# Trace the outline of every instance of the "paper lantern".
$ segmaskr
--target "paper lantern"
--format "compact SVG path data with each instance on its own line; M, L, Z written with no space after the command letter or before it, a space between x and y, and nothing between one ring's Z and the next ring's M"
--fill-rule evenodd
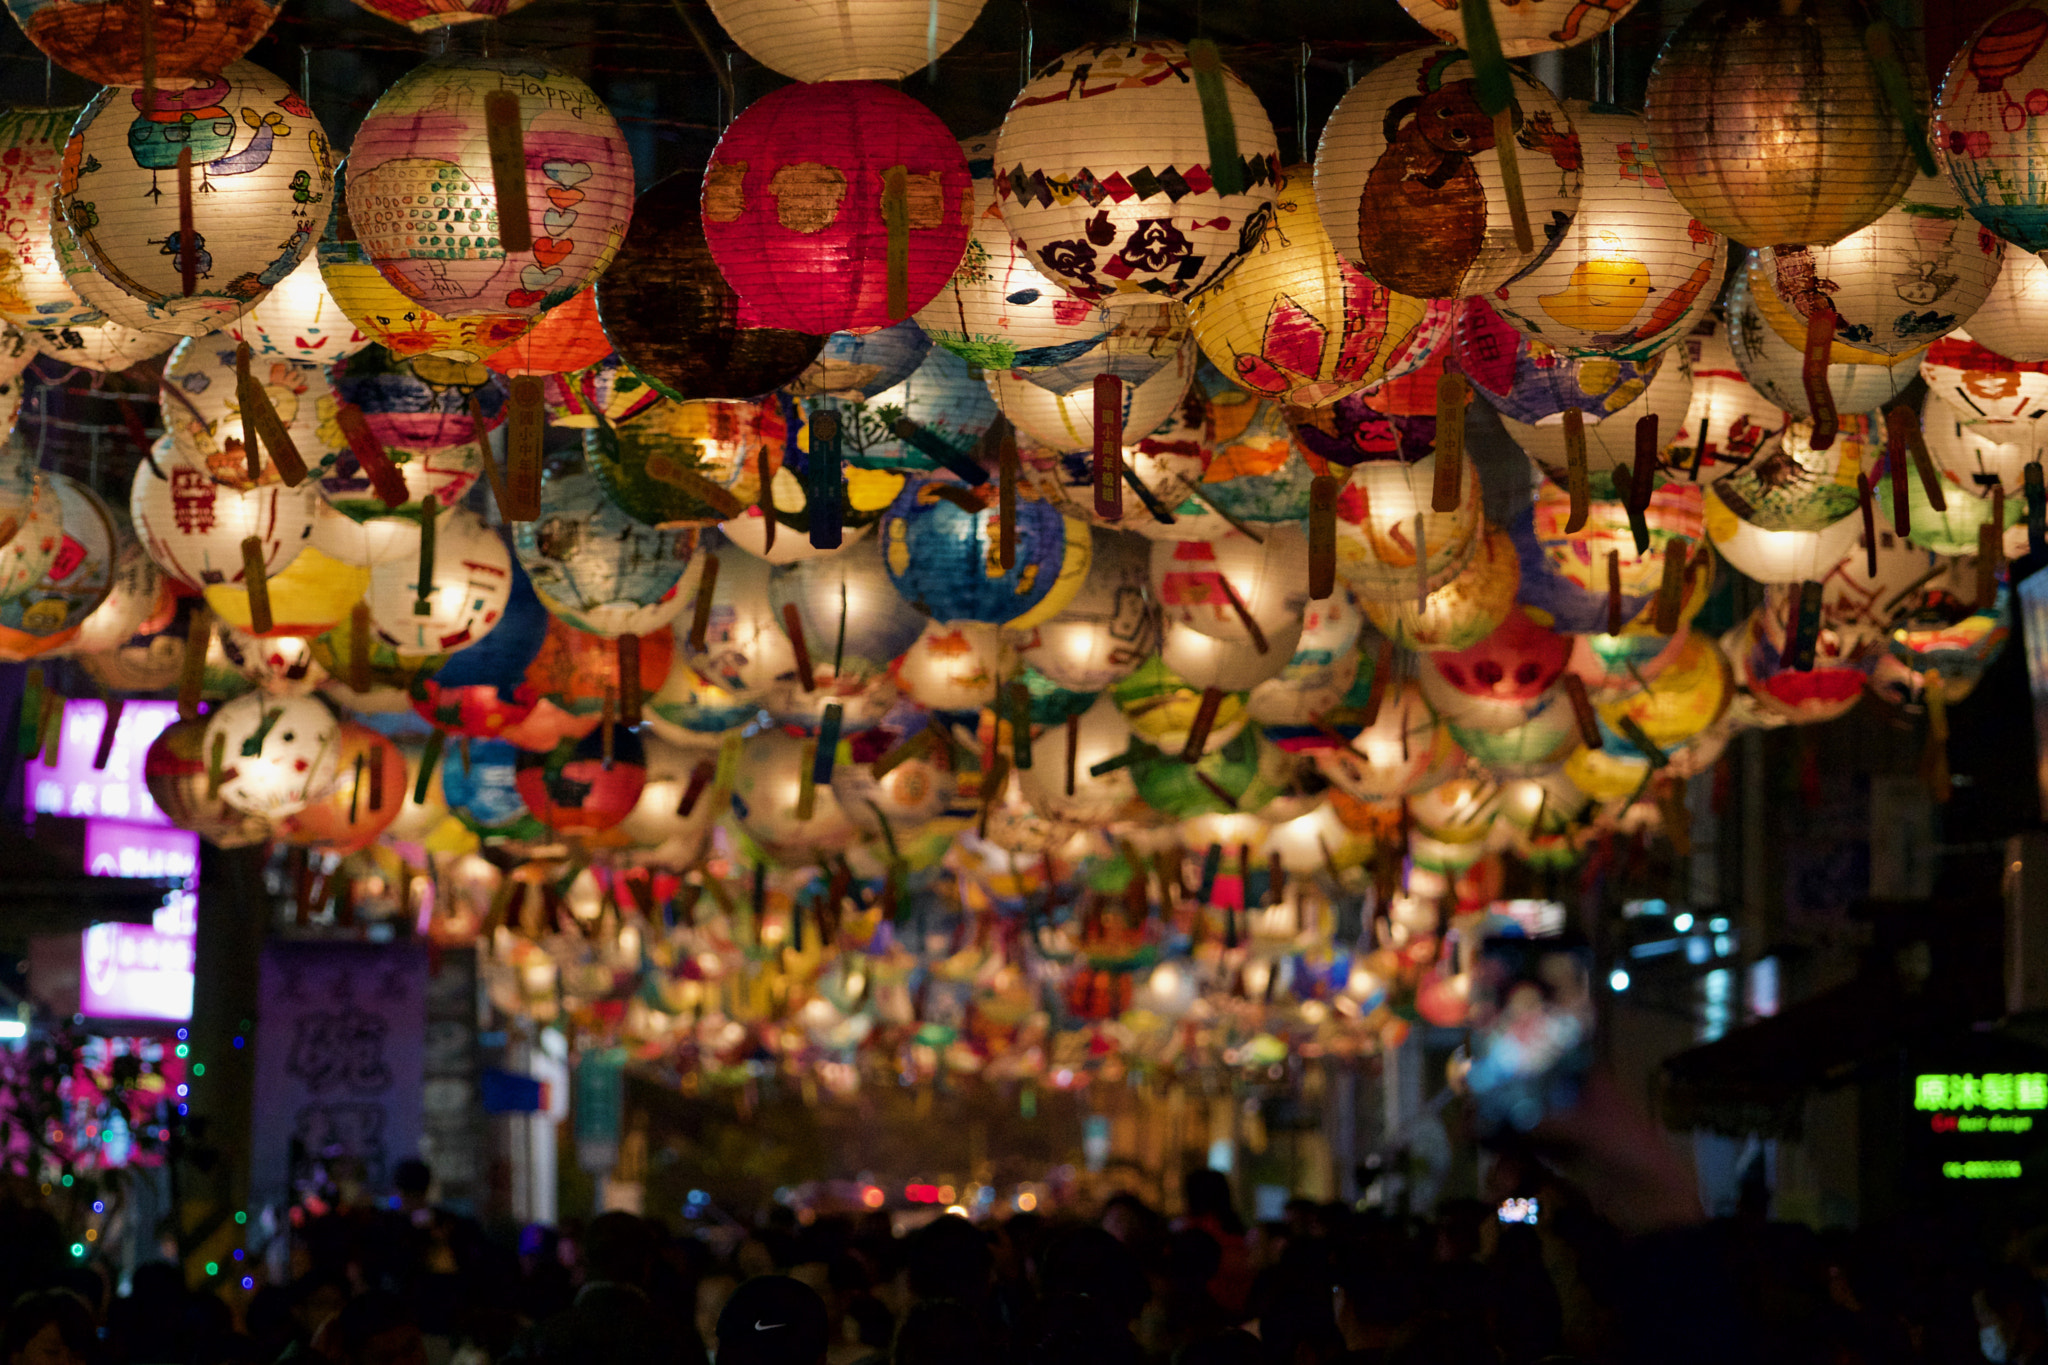
M129 513L136 535L163 571L195 591L212 584L242 584L244 577L243 541L252 536L261 539L266 574L276 576L306 545L316 513L318 494L307 484L294 489L273 483L243 493L216 481L204 470L179 461L167 436L153 447L153 461L138 462L131 486Z
M1454 331L1456 364L1476 389L1503 416L1529 425L1573 407L1602 416L1619 411L1643 395L1666 358L1659 352L1637 363L1599 354L1578 358L1564 355L1543 340L1527 336L1509 324L1484 298L1466 299Z
M1654 686L1599 708L1601 719L1619 739L1618 750L1635 753L1636 745L1623 728L1623 718L1632 719L1651 742L1668 750L1697 734L1718 719L1727 706L1732 687L1728 663L1709 634L1686 631L1678 655L1658 674Z
M734 704L751 703L756 712L777 679L794 673L796 656L769 596L770 566L753 557L724 551L707 551L707 556L715 554L719 567L711 594L701 649L695 642L693 621L686 621L677 637L677 651L690 669L731 697ZM696 591L689 594L694 617Z
M468 746L462 755L451 755L437 766L448 810L471 832L485 839L524 840L546 836L546 830L532 814L517 786L517 765L522 751L504 741L478 740Z
M786 622L793 607L818 680L853 686L884 674L889 663L904 653L922 632L927 619L898 593L881 547L871 538L829 558L804 561L770 570L768 597L776 622ZM817 713L832 698L818 693L805 694L794 681L779 691L776 710L798 715Z
M915 321L902 321L876 331L835 333L825 337L817 358L784 388L786 392L798 398L835 397L864 402L903 382L918 369L931 349L931 341Z
M482 439L470 414L472 399L483 416L486 431L502 422L509 395L507 381L476 362L452 362L438 356L418 356L402 361L381 346L354 354L328 371L339 401L360 411L369 430L384 446L415 450L437 450Z
M327 510L314 530L316 544L325 536L337 558L364 564L382 563L417 551L417 525L427 496L432 495L441 509L459 505L483 474L488 449L477 442L417 449L386 445L384 454L398 474L405 500L395 506L387 505L352 451L345 450L312 481ZM331 516L354 525L358 533L352 537L339 528L322 533Z
M1493 26L1505 57L1523 57L1585 43L1602 35L1633 8L1636 0L1547 0L1525 3L1504 0L1490 4ZM1458 0L1401 0L1404 10L1443 44L1453 47L1468 46L1463 17Z
M314 637L325 634L347 618L369 585L368 567L336 562L309 543L280 572L268 578L267 591L273 626L265 635ZM249 593L236 579L204 585L205 601L224 624L247 631L253 627ZM347 668L347 655L343 653L341 667Z
M277 635L259 637L222 622L216 632L218 645L228 664L258 689L271 695L303 695L311 692L327 679L327 674L313 656L309 641L299 636Z
M2009 500L2023 497L2025 465L2041 461L2044 446L2031 425L1965 424L1953 406L1937 400L1931 395L1922 405L1921 424L1928 452L1937 469L1978 498L1988 498L2001 487Z
M330 294L322 278L318 258L308 257L256 305L226 330L233 341L247 341L257 358L274 358L305 364L327 364L371 345L371 338L360 331Z
M1672 192L1707 228L1749 245L1829 245L1873 222L1896 203L1911 182L1914 156L1865 43L1870 17L1860 0L1823 0L1789 13L1773 0L1710 0L1688 16L1667 40L1649 79L1645 100L1655 159ZM1908 91L1922 86L1917 60L1886 34L1887 59L1900 64Z
M1185 503L1173 515L1192 524L1168 529L1161 534L1172 539L1214 538L1233 517L1239 522L1274 523L1297 521L1307 515L1314 472L1295 445L1284 408L1249 395L1231 385L1214 368L1205 364L1197 374L1196 389L1202 390L1199 488L1189 487L1189 497L1196 505L1192 516L1184 516ZM1141 520L1127 510L1126 523ZM1177 481L1170 477L1163 481L1170 487ZM1191 414L1184 407L1181 421Z
M94 371L112 373L124 370L139 361L166 352L183 339L177 332L142 331L110 320L91 324L73 324L33 330L29 340L35 352L61 364Z
M2012 632L2012 590L2000 583L1990 608L1976 608L1974 593L1964 596L1945 590L1929 592L1919 607L1893 627L1888 644L1889 657L1872 670L1872 688L1893 701L1918 701L1928 672L1940 673L1948 700L1962 701L1999 656Z
M118 0L88 0L84 3L54 3L50 0L9 0L8 10L39 50L66 70L101 85L137 86L152 56L159 89L174 90L200 85L241 56L268 31L283 0L229 0L199 8L181 8L167 0L153 4L153 23L145 23L138 7Z
M69 235L58 208L58 181L63 147L82 108L14 109L0 115L0 153L8 170L4 192L5 214L0 219L0 318L31 327L51 329L103 321L98 311L79 297L68 282L52 236L53 227Z
M610 355L613 347L600 326L594 287L586 287L541 315L530 329L508 345L484 359L489 369L510 376L547 376L583 370Z
M1690 459L1695 447L1679 447L1686 434L1686 420L1693 403L1695 384L1684 346L1673 346L1659 356L1648 387L1622 408L1611 410L1579 411L1589 484L1612 487L1617 479L1625 483L1632 478L1638 425L1645 416L1657 418L1658 470L1683 478L1691 474ZM1501 423L1508 436L1555 481L1569 481L1569 460L1564 413L1560 410L1530 425L1503 415ZM1699 481L1710 481L1734 466L1716 463Z
M665 681L657 691L643 701L643 724L669 743L686 743L755 722L763 712L759 700L746 700L710 682L684 659L679 650Z
M916 609L939 620L991 621L1022 628L1058 613L1078 592L1087 573L1090 544L1084 524L1037 499L1020 499L1015 511L1016 541L1011 568L1001 565L999 513L993 506L974 513L936 495L940 488L956 485L947 477L910 481L885 513L878 534L893 587Z
M423 582L418 561L395 560L373 566L365 598L377 636L402 658L416 659L457 650L484 637L495 626L509 598L511 587L511 556L500 536L472 513L457 508L437 518L430 578Z
M23 454L0 456L0 530L10 531L0 542L0 602L24 593L40 580L53 563L62 545L62 509L55 484L41 477L34 462Z
M733 41L757 61L796 81L896 80L935 62L969 31L986 0L856 0L852 5L831 0L714 0L710 8Z
M1569 356L1601 355L1638 362L1677 343L1713 305L1725 261L1726 240L1697 222L1670 192L1651 153L1649 128L1642 116L1571 102L1567 106L1588 164L1577 210L1556 246L1533 269L1492 293L1492 307L1519 329Z
M105 601L113 586L120 541L112 514L96 493L80 481L53 472L43 475L55 491L58 511L57 545L41 575L22 591L0 602L0 655L17 660L39 656L69 642L92 613ZM15 536L29 533L26 527Z
M831 783L816 784L805 781L815 757L808 742L773 728L750 737L737 770L730 804L741 828L771 855L795 861L846 848L856 840L859 832L842 809ZM810 787L810 810L800 815L799 804L804 787Z
M621 242L630 216L633 190L630 155L615 120L586 84L558 68L526 59L471 56L439 58L412 70L381 95L356 132L347 167L347 202L358 238L371 260L402 293L447 318L486 313L535 317L571 296L602 272ZM519 98L531 247L509 251L501 242L498 195L486 138L484 102L499 91Z
M936 115L894 89L863 80L782 87L750 105L728 126L711 158L704 182L704 231L720 272L740 296L742 322L819 334L900 322L932 300L959 263L966 242L971 201L967 169L957 144Z
M1101 696L1063 731L1049 732L1035 752L1033 767L1020 771L1020 784L1026 800L1046 818L1099 827L1117 819L1137 796L1137 785L1128 768L1115 768L1097 777L1091 770L1095 765L1124 754L1133 739L1132 727L1111 697ZM1071 792L1066 777L1072 772Z
M1289 167L1278 184L1274 215L1265 221L1257 247L1224 280L1189 301L1189 316L1197 340L1210 361L1240 385L1272 401L1312 408L1325 406L1391 376L1415 368L1444 336L1428 303L1387 289L1338 254L1319 216L1308 166Z
M910 378L864 402L830 398L815 399L806 405L813 421L821 411L838 415L842 460L857 468L927 470L938 467L938 460L924 447L936 445L946 450L949 463L975 462L974 453L1000 412L983 378L951 352L935 346ZM900 419L912 423L918 432L917 441L906 441L894 427Z
M1561 674L1570 655L1571 639L1542 625L1519 606L1509 611L1499 626L1480 641L1462 649L1431 652L1427 667L1456 690L1472 696L1527 703L1549 690Z
M1436 455L1415 463L1379 462L1359 466L1338 496L1336 514L1338 572L1361 601L1416 600L1450 582L1464 567L1474 550L1482 520L1481 491L1476 467L1466 458L1455 510L1441 513L1432 510Z
M523 571L514 570L510 594L497 626L483 639L455 653L437 671L422 679L413 697L414 711L441 729L476 738L493 738L527 718L540 700L539 689L525 677L547 638L550 617Z
M255 481L249 475L234 341L224 335L182 341L166 363L162 383L165 393L163 418L179 461L234 489L245 491L259 483L276 483L283 478L267 451ZM335 419L339 404L322 366L275 357L251 360L249 375L262 389L308 469L316 471L334 463L346 445Z
M1763 247L1753 260L1762 284L1790 314L1778 325L1781 337L1803 346L1807 322L1815 306L1831 307L1835 315L1834 336L1838 341L1886 356L1923 347L1971 319L1992 290L2006 252L2004 244L1961 213L1961 200L1945 177L1918 176L1902 200L1879 219L1829 247Z
M580 630L607 636L652 634L691 604L676 591L696 542L695 534L641 525L605 497L595 477L583 470L557 469L549 471L543 483L539 519L512 524L512 546L543 604Z
M229 805L273 821L296 812L326 794L339 779L339 725L329 708L315 698L276 697L254 692L224 704L207 719L203 751L210 760L217 747L222 756L220 795Z
M1373 407L1377 392L1349 396L1320 409L1290 407L1283 409L1296 443L1304 453L1347 467L1376 460L1397 460L1410 463L1430 455L1435 448L1436 420L1433 411L1423 416L1391 415ZM1447 349L1453 306L1441 300L1431 303L1432 327L1439 326Z
M1775 585L1767 590L1765 601L1722 640L1722 649L1729 659L1735 683L1749 691L1753 703L1794 724L1812 724L1834 719L1853 709L1864 693L1867 672L1874 659L1851 652L1842 636L1823 621L1814 638L1814 667L1797 670L1787 654L1791 621L1799 613L1797 590Z
M1141 740L1165 752L1180 753L1185 749L1198 709L1203 705L1202 688L1177 674L1160 655L1156 654L1111 688L1111 697ZM1207 738L1210 746L1225 744L1242 729L1247 719L1247 698L1240 689L1223 696ZM1176 633L1194 640L1183 649L1197 648L1205 640L1209 649L1234 651L1239 657L1264 658L1246 646L1231 646L1181 626ZM1287 656L1278 656L1259 674L1255 668L1247 688L1264 680L1286 664Z
M398 819L408 788L406 759L396 743L368 726L351 722L340 726L339 752L340 782L331 793L285 819L277 832L284 843L344 855L364 850Z
M172 622L177 601L166 575L161 572L137 540L122 535L114 566L113 582L105 600L84 619L79 628L60 652L76 657L109 652L126 645L133 636L161 631Z
M765 449L773 465L779 465L789 435L782 410L774 403L709 401L677 402L664 400L612 429L597 428L585 433L585 460L603 494L635 520L654 527L709 526L725 518L724 505L710 500L703 487L707 483L729 491L732 501L743 507L759 500L758 455Z
M1502 624L1513 607L1521 578L1513 539L1503 530L1487 527L1472 557L1456 576L1419 602L1408 600L1368 602L1364 606L1365 613L1379 632L1401 648L1426 652L1466 650L1478 644Z
M1228 640L1205 634L1179 622L1168 621L1162 628L1159 659L1170 673L1196 689L1229 693L1244 692L1284 672L1297 650L1305 622L1299 619L1289 622L1268 639L1268 648L1262 651L1249 641Z
M1353 797L1366 800L1383 800L1426 789L1449 776L1463 756L1445 727L1436 719L1414 683L1390 684L1375 722L1358 733L1348 748L1312 751L1317 769L1335 786Z
M1692 382L1691 400L1678 430L1669 434L1663 464L1677 476L1699 483L1710 483L1750 463L1783 422L1782 411L1749 385L1728 343L1729 328L1718 324L1710 334L1689 336L1673 351L1688 356ZM1660 421L1660 436L1667 436Z
M1968 320L1969 335L1984 348L2018 362L2048 361L2048 266L2038 256L2022 251L2007 251L1989 294Z
M1140 800L1157 812L1179 820L1206 814L1254 811L1271 802L1286 783L1285 757L1253 727L1248 727L1226 743L1212 746L1193 764L1159 753L1143 755L1129 767Z
M360 8L419 33L431 33L437 30L483 20L496 20L525 7L532 0L353 0Z
M1940 90L1930 135L1940 165L1973 216L2001 238L2030 253L2048 248L2048 192L2038 180L2033 94L2048 78L2041 50L2048 33L2048 15L2040 4L2023 0L2002 9L1978 29L1954 56Z
M1684 632L1668 637L1624 627L1619 635L1597 631L1578 634L1574 639L1569 671L1581 680L1590 698L1598 704L1629 697L1654 684L1661 670L1672 661L1683 641Z
M1607 632L1610 617L1609 566L1611 554L1619 569L1622 621L1628 621L1652 605L1663 579L1665 554L1691 554L1702 536L1702 492L1699 488L1670 482L1656 488L1643 514L1650 533L1650 549L1638 555L1626 510L1622 503L1602 501L1591 504L1586 526L1574 535L1563 530L1571 511L1569 494L1547 481L1538 487L1532 506L1516 514L1508 529L1516 545L1521 571L1520 601L1537 623L1571 634Z
M1078 593L1061 612L1014 636L1018 658L1063 688L1084 693L1100 692L1128 676L1157 645L1158 625L1150 585L1149 557L1145 542L1134 536L1092 527L1089 572Z
M990 372L985 376L989 393L1023 438L1061 452L1092 450L1095 438L1095 404L1093 383L1055 394L1019 372ZM1122 386L1123 429L1127 433L1150 432L1168 418L1179 405L1194 374L1198 348L1185 342L1165 366L1139 384Z
M1803 353L1768 324L1755 299L1751 271L1737 270L1727 298L1730 348L1747 383L1786 413L1803 418L1811 415L1802 379ZM1925 351L1916 351L1888 362L1831 363L1827 368L1827 379L1834 408L1840 413L1863 413L1879 408L1905 390L1920 371Z
M1819 579L1855 545L1861 533L1860 518L1851 515L1815 530L1765 530L1744 522L1712 489L1704 499L1704 525L1717 551L1735 570L1761 583L1796 583Z
M614 725L608 740L600 730L575 741L565 741L546 753L520 752L515 762L515 784L524 802L542 824L558 834L584 835L611 828L632 813L645 783L645 754L636 732Z
M1516 158L1529 222L1536 228L1534 249L1524 252L1515 245L1492 117L1481 110L1472 65L1458 47L1429 47L1396 56L1353 85L1327 121L1317 150L1315 190L1321 216L1337 250L1387 287L1418 298L1452 298L1489 293L1539 261L1551 225L1570 221L1581 196L1581 148L1570 116L1545 86L1511 68L1519 117Z
M578 630L557 618L550 621L543 642L527 668L524 679L534 687L543 701L533 718L538 721L551 704L567 722L596 722L602 715L608 700L616 707L622 679L615 640ZM654 695L668 675L675 652L672 635L665 630L640 639L638 683L642 698ZM591 732L592 724L569 727L576 738ZM561 736L557 735L534 747L551 749Z
M1016 670L1003 668L1003 642L997 626L979 621L939 621L932 621L889 671L899 689L919 705L934 711L973 712L996 702L998 677Z
M144 779L153 801L168 819L179 828L195 831L214 846L226 849L245 847L264 842L271 834L271 821L229 805L221 795L207 795L212 788L208 775L207 720L175 720L154 739L144 760Z
M2032 424L2048 413L2048 362L2022 362L1991 352L1960 329L1928 347L1922 369L1929 391L1949 406L1952 418L1968 424Z
M1153 593L1167 622L1180 624L1225 641L1253 641L1256 633L1274 637L1289 623L1299 621L1308 598L1308 539L1297 526L1270 527L1262 543L1234 531L1216 542L1158 541L1152 544L1150 570Z
M1729 508L1745 521L1764 530L1818 530L1854 512L1859 505L1856 477L1859 472L1874 476L1885 449L1884 436L1873 417L1860 415L1843 419L1841 432L1825 451L1813 449L1811 424L1798 421L1787 427L1774 451L1714 485L1714 491Z
M1305 605L1299 639L1286 663L1276 675L1250 688L1248 713L1282 749L1290 751L1332 742L1323 726L1324 714L1339 709L1359 678L1361 660L1357 645L1366 620L1357 603L1344 591Z
M1469 723L1459 709L1439 710L1455 743L1473 760L1498 777L1526 779L1550 774L1580 743L1580 734L1571 703L1559 688L1517 707L1511 723L1485 728ZM1459 694L1464 703L1473 700Z
M701 741L690 747L643 734L640 738L644 756L645 778L636 806L618 823L617 830L638 845L663 848L693 855L726 804L722 797L704 789L687 814L679 813L698 761L707 756ZM695 860L690 855L676 860L679 865Z
M125 315L102 302L118 322L195 336L226 326L292 273L309 254L327 214L332 155L325 132L308 107L283 81L251 63L236 61L182 89L157 88L153 106L141 90L118 85L103 90L87 105L66 148L60 184L63 214L80 249L95 271L141 305ZM180 153L192 155L194 241L188 254L181 245L176 166ZM181 259L189 254L196 266L192 292L183 289Z
M1978 551L1980 527L1993 523L1995 501L1987 496L1974 496L1954 475L1945 473L1941 479L1947 507L1939 512L1933 508L1918 478L1908 479L1907 492L1909 539L1917 546L1940 555L1973 555ZM1877 495L1878 519L1886 526L1893 525L1895 501L1889 479L1880 485ZM2004 529L2025 525L2026 517L2024 497L2008 497L2004 502Z

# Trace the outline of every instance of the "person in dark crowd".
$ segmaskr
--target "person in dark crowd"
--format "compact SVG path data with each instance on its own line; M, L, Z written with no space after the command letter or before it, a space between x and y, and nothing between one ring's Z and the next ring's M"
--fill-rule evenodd
M762 1275L740 1284L719 1315L717 1327L717 1360L720 1365L824 1365L829 1347L827 1316L823 1301L813 1289L788 1276Z
M17 1299L7 1311L4 1331L0 1331L0 1353L4 1353L5 1365L91 1365L97 1354L97 1336L91 1308L81 1297L67 1289L48 1289L29 1293Z
M602 1214L589 1225L584 1246L586 1277L571 1306L531 1331L512 1352L513 1359L535 1365L703 1365L696 1337L673 1306L681 1301L673 1296L658 1304L648 1293L659 1258L660 1242L651 1224L635 1215L616 1211Z

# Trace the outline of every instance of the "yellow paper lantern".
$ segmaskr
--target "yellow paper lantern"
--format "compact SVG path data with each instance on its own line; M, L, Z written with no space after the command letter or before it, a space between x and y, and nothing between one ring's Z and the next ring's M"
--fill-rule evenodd
M1337 498L1336 541L1338 571L1362 602L1418 600L1452 580L1472 557L1483 521L1481 490L1476 466L1464 459L1458 507L1446 513L1432 509L1437 455L1416 462L1380 461L1358 466Z
M419 561L394 560L372 566L365 596L376 635L402 658L413 659L456 651L486 636L500 619L512 589L512 555L501 537L473 513L459 509L438 518L430 582L422 582Z
M1366 615L1378 631L1400 648L1424 652L1466 650L1478 644L1504 621L1514 605L1520 582L1519 561L1513 541L1505 530L1487 526L1472 557L1456 576L1421 600L1370 601L1363 604Z
M1727 708L1732 688L1728 662L1712 638L1703 632L1687 631L1676 657L1660 671L1653 685L1629 697L1600 706L1599 714L1610 728L1621 734L1624 717L1635 722L1650 741L1667 750L1708 728Z
M273 624L270 636L318 637L346 623L355 604L361 600L371 581L369 567L337 561L309 543L267 584ZM205 587L206 601L223 623L247 631L252 624L248 591L235 583L225 582ZM330 670L338 667L346 678L350 659L344 651L337 662L330 659L322 661Z

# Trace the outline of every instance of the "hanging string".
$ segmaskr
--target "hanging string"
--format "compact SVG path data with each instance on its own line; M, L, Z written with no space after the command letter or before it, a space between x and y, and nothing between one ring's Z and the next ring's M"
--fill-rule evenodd
M926 38L927 58L927 79L929 84L936 85L938 81L938 65L939 0L929 0Z
M1601 35L1593 46L1595 101L1612 107L1616 101L1615 66L1616 62L1615 37L1611 25Z
M1308 164L1312 158L1307 146L1308 129L1307 88L1306 72L1311 53L1310 44L1306 41L1302 41L1297 55L1295 73L1295 89L1297 112L1298 161L1302 164Z
M310 45L301 44L301 98L308 108L312 108Z
M1137 41L1140 6L1140 0L1131 0L1129 14L1129 35L1132 42Z
M1022 30L1020 38L1020 60L1018 85L1020 90L1028 83L1033 73L1033 24L1029 0L1022 0Z

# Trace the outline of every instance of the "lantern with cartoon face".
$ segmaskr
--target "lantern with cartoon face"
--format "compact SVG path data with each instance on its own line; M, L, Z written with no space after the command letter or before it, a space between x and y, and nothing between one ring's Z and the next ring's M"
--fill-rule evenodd
M706 238L721 273L741 298L741 322L818 334L898 323L932 300L960 262L967 238L970 191L965 159L944 124L921 104L890 88L862 80L784 87L750 105L726 130L707 167L702 205Z
M366 598L376 636L404 659L417 659L458 650L484 637L495 627L511 594L511 556L500 536L472 513L458 508L437 518L431 572L423 582L418 558L392 560L372 567Z

